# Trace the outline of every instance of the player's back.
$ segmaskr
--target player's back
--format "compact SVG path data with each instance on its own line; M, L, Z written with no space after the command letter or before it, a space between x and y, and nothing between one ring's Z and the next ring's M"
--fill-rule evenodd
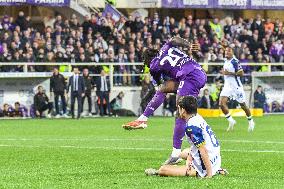
M187 125L186 130L186 134L188 138L188 140L191 145L191 155L193 158L193 165L195 165L196 169L198 169L200 175L205 170L202 164L203 164L200 153L198 149L200 146L205 145L205 149L206 147L213 169L213 173L214 171L216 172L220 168L221 162L220 150L220 146L215 134L214 133L211 128L203 118L198 114L197 115L189 119Z
M194 70L197 69L201 70L202 69L198 63L182 51L176 47L171 44L171 42L167 42L160 50L157 57L154 58L151 62L150 68L151 74L154 73L161 73L173 79L178 79L177 77L177 73L183 69L187 71L184 71L188 74Z
M224 64L223 68L229 72L235 73L242 69L241 64L240 66L239 60L234 57L230 59L226 59ZM227 87L233 88L242 87L242 84L239 76L228 75L224 75L224 85Z

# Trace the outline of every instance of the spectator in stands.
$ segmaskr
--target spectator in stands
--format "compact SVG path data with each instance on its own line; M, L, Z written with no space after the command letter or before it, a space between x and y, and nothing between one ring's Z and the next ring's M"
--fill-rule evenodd
M47 116L45 116L49 118L51 117L51 113L53 108L52 102L49 102L49 98L48 97L44 91L43 87L42 86L38 86L38 92L34 97L34 106L36 114L36 117L42 118L43 116L43 111L44 113L47 109L48 111Z
M16 20L15 21L18 26L20 26L20 30L23 31L27 30L29 25L28 21L24 15L24 12L22 11L20 11Z
M223 57L222 52L222 46L234 45L234 49L237 59L244 53L244 57L247 61L266 62L283 62L283 57L284 51L282 38L284 37L283 26L283 22L279 19L273 20L269 18L265 20L259 15L254 18L245 18L234 19L226 18L225 21L214 18L211 22L204 19L193 19L192 15L177 20L170 16L162 17L157 13L154 13L153 17L146 17L143 21L140 16L134 17L130 15L127 21L122 16L117 23L112 18L111 14L102 15L102 13L94 14L90 17L86 15L82 25L75 14L69 18L64 18L60 15L56 15L55 19L51 17L45 23L44 33L35 29L34 25L30 24L30 18L25 16L21 10L14 23L12 17L5 15L1 21L0 34L1 43L0 46L0 61L5 62L19 62L23 61L30 62L60 62L64 61L71 62L104 62L115 57L115 61L118 61L120 49L124 49L124 53L128 62L134 54L135 61L142 61L141 56L144 47L149 47L160 48L164 42L173 36L178 35L187 39L191 42L201 45L201 50L196 53L198 61L213 62L221 61ZM135 72L134 67L122 66L114 69L116 74L124 74L124 77L116 77L114 82L118 85L129 85L138 82L128 78L126 74ZM47 66L30 66L28 71L51 71ZM23 71L22 67L6 66L1 66L1 71ZM277 70L282 71L284 67L272 67L272 71ZM260 67L249 71L266 71ZM207 70L211 73L217 73L218 69L211 69ZM108 49L113 49L113 54L109 58ZM90 72L98 72L98 69L90 69ZM125 60L120 57L120 62L126 62ZM134 45L135 53L132 50ZM224 27L222 23L227 23Z
M109 98L110 90L110 86L109 75L108 77L106 73L102 68L101 72L101 76L97 78L96 83L96 91L98 98L98 102L100 109L100 114L101 116L106 115L110 115L110 105ZM107 112L103 110L105 105L107 109Z
M53 74L50 79L50 96L53 96L54 93L54 100L56 112L56 118L59 118L60 116L59 106L61 104L62 106L63 116L66 117L67 117L66 110L67 105L66 100L67 93L66 92L66 83L65 79L63 75L59 73L58 67L54 67L53 70ZM59 96L61 100L61 103L59 104Z
M265 93L264 93L261 85L258 85L258 86L255 92L254 93L254 108L259 108L264 109L264 105L266 102L266 98Z
M92 90L94 86L94 82L93 78L89 75L89 71L88 68L84 68L83 71L83 75L85 86L85 90L84 94L85 94L82 99L82 112L83 110L85 99L86 98L87 98L88 104L88 115L91 116L92 116Z
M204 89L202 98L201 99L200 104L200 108L211 109L214 107L214 103L212 98L210 94L208 89Z

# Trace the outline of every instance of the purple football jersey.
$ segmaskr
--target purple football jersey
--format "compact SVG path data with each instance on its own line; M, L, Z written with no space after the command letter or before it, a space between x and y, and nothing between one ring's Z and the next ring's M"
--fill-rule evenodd
M160 50L157 56L151 61L150 68L150 72L153 78L156 82L159 82L161 75L172 78L173 79L177 81L181 80L185 77L190 75L194 70L202 70L202 69L198 63L176 47L171 44L171 42L166 42Z

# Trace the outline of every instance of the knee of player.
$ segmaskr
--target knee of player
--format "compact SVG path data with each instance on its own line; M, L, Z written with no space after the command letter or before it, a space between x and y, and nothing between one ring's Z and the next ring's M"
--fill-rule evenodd
M225 103L222 101L219 102L219 107L221 108L225 107L226 103Z
M247 108L245 103L240 103L241 108L243 109Z
M185 160L187 159L190 153L190 149L188 148L185 149L181 152L180 157L181 158Z
M161 175L166 175L167 170L167 166L166 165L162 165L158 171L158 174Z

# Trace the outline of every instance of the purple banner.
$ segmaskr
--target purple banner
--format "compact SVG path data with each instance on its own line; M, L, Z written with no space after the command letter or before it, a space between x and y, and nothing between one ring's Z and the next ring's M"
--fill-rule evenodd
M284 0L162 0L162 7L171 8L209 8L228 9L284 9Z
M69 6L70 4L70 0L0 0L0 6L8 6L23 5L27 5L44 6L58 6L60 7L65 6Z
M214 0L213 5L214 3L213 8L214 8L227 9L225 8L230 9L249 9L249 0Z
M116 8L109 4L106 4L105 8L103 12L103 16L106 16L107 13L110 13L112 17L113 20L117 22L120 18L122 15Z
M187 7L196 8L213 8L213 0L162 0L162 7L175 8L189 8Z
M251 9L279 9L284 10L284 0L250 0L250 3Z

